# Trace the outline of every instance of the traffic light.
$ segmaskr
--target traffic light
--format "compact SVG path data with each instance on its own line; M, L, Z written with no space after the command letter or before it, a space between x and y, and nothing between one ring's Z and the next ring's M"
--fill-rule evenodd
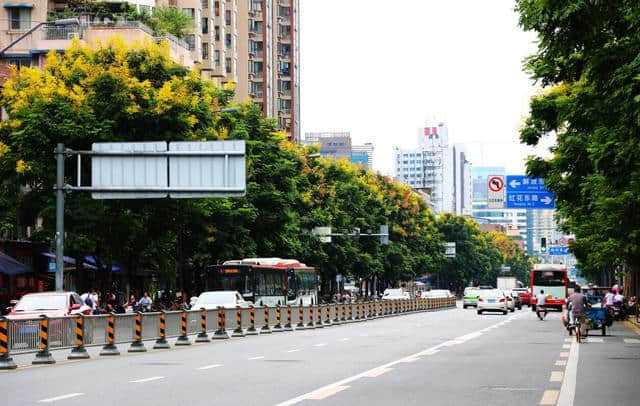
M546 252L547 248L547 241L546 237L542 237L540 242L541 252Z

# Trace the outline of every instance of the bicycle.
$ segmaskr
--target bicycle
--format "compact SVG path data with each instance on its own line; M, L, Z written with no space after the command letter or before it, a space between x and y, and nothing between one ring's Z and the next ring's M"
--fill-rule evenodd
M574 322L573 329L575 333L576 341L577 343L581 343L583 336L586 337L586 332L587 331L583 332L582 325L582 321L583 315L579 314L574 316L575 321Z

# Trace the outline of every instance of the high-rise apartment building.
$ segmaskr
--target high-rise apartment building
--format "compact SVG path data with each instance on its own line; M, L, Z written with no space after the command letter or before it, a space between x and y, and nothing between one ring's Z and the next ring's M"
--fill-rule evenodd
M140 12L152 13L159 6L174 7L191 16L195 26L182 40L169 35L163 37L169 41L172 58L190 68L199 68L203 77L211 79L220 86L233 81L236 86L236 99L241 102L250 100L256 103L267 117L277 117L279 128L287 132L293 141L300 140L299 0L104 0L105 7L120 10L120 3L127 3ZM56 10L64 10L68 5L66 0L37 0L27 3L0 0L6 26L0 32L0 49L9 47L0 55L0 59L19 65L40 66L47 52L52 49L61 50L67 48L73 38L88 42L119 34L128 42L154 36L154 32L140 21L97 19L95 13L76 11L80 25L63 25L46 24L48 14ZM18 44L12 42L26 34Z
M368 169L373 170L373 152L374 148L372 143L366 143L362 145L352 145L351 160L354 163L359 164Z
M468 160L464 146L457 144L449 147L448 138L448 129L444 123L440 123L436 126L421 128L419 132L417 148L395 148L395 180L419 190L428 190L432 202L437 212L447 212L459 214L466 214L471 212L471 197L472 193L471 166Z

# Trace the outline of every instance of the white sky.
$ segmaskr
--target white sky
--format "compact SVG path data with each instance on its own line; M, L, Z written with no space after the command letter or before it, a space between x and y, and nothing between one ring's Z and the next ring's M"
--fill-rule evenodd
M392 175L394 146L411 147L417 145L417 131L434 118L449 125L449 143L465 143L473 166L505 166L508 173L524 173L524 158L534 152L543 153L542 146L534 151L519 144L517 129L527 114L529 97L536 91L533 83L522 70L522 59L535 51L535 34L522 32L518 26L513 0L301 0L301 118L302 132L325 131L350 131L355 145L371 141L374 145L374 169Z

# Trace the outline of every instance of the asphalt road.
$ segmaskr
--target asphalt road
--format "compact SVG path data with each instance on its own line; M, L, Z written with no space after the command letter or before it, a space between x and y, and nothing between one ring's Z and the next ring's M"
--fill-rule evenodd
M319 329L233 339L139 354L126 354L127 345L120 345L122 356L60 363L52 366L21 367L16 371L0 372L0 404L13 405L55 404L62 405L294 405L515 405L638 405L640 397L640 335L621 324L615 324L611 336L589 338L587 343L576 345L561 328L558 313L551 313L545 322L539 321L527 308L505 316L499 314L478 316L473 309L456 308L437 312L419 313ZM18 364L28 364L33 358L33 353L14 357ZM66 357L66 351L54 353L60 361Z

